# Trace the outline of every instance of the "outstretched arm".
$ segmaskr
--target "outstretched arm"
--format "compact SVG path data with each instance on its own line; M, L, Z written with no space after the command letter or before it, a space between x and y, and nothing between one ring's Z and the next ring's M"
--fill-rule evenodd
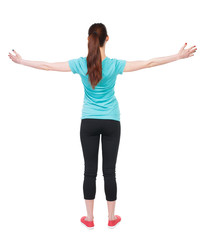
M13 62L27 66L39 69L41 70L54 71L68 72L72 70L70 68L68 62L69 61L62 62L58 62L52 63L41 61L33 61L21 59L23 58L14 50L12 51L16 54L14 55L13 56L10 52L9 55L8 55Z
M124 67L124 72L127 72L134 71L146 68L148 68L164 64L168 63L181 59L187 58L195 55L192 53L196 52L197 48L194 48L197 46L193 46L187 49L183 49L187 46L187 43L184 44L184 45L177 54L172 55L164 57L154 58L144 61L127 61L125 68Z

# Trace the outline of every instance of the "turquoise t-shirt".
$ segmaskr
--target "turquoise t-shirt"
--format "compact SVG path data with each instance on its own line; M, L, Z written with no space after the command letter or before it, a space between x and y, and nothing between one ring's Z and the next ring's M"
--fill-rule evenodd
M84 101L82 109L82 114L81 119L89 118L102 119L111 119L115 120L120 121L120 111L118 102L115 96L114 85L115 87L116 79L118 74L123 74L123 71L126 64L126 60L122 60L106 57L102 62L102 78L100 82L95 86L95 89L93 89L89 80L89 76L86 75L87 71L87 61L86 57L79 57L81 58L72 59L68 61L71 71L75 74L79 74L81 78L84 88Z

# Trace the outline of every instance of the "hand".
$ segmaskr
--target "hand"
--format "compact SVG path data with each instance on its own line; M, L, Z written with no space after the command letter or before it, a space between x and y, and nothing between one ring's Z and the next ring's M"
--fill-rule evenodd
M193 48L196 47L196 46L191 47L187 49L183 49L187 46L187 43L185 43L183 47L182 47L178 53L178 58L181 59L191 57L195 55L192 53L196 52L197 48Z
M11 50L17 55L12 55L9 51L9 55L8 55L12 61L16 63L21 64L22 59L20 55L14 50Z

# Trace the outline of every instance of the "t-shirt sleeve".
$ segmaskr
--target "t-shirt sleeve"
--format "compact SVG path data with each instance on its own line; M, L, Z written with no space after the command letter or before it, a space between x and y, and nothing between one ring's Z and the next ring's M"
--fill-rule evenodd
M119 74L123 74L123 70L124 70L126 64L126 60L116 59L115 60L116 62L115 63L116 73Z
M69 66L71 70L74 74L79 74L80 68L81 67L80 64L80 59L82 58L75 58L77 59L72 59L68 61L69 65Z

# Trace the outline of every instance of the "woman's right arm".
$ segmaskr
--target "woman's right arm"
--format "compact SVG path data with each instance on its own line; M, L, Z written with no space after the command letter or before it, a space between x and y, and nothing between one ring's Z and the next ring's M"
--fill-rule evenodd
M70 67L69 66L68 61L62 62L57 62L51 63L43 61L34 61L21 59L23 58L14 50L12 51L17 55L12 55L10 52L9 55L8 55L13 62L27 66L42 70L52 71L56 71L67 72L71 71Z
M140 61L127 61L124 70L124 72L129 72L152 67L157 66L163 64L169 63L177 60L190 57L195 55L193 53L197 50L196 46L194 46L188 49L183 49L186 47L187 43L184 44L184 45L177 54L172 55L164 57L153 58L148 60Z

